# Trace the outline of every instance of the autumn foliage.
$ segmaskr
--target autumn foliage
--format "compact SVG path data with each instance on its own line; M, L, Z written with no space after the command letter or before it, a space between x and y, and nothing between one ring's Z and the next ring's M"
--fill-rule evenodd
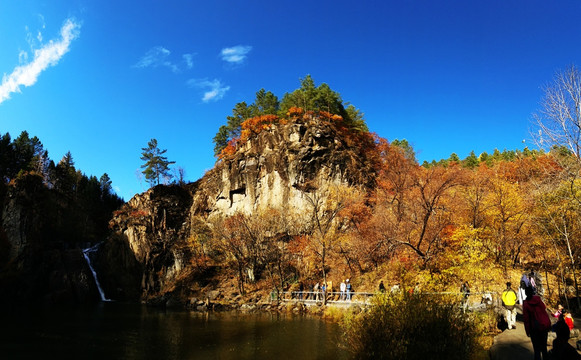
M276 115L262 115L247 118L241 122L239 136L233 137L219 155L219 160L226 161L236 154L237 148L263 133L285 123L324 124L333 131L334 141L343 152L341 167L348 173L366 174L360 178L348 180L344 188L324 189L320 186L301 189L311 206L301 214L294 214L293 224L283 232L286 236L268 235L281 241L268 243L284 253L272 264L263 258L264 263L250 273L264 273L264 268L276 275L277 288L286 288L299 282L310 284L325 278L337 281L345 277L369 279L359 284L371 290L376 286L372 279L383 279L388 282L416 282L430 289L455 289L460 278L482 284L502 284L511 277L511 273L533 268L560 278L561 285L556 289L548 288L549 296L573 295L570 283L577 283L578 259L581 254L581 182L578 178L580 167L570 153L558 147L547 153L530 149L477 154L472 153L463 160L454 154L437 162L418 164L413 150L406 141L389 141L357 126L345 111L325 111L325 101L304 108L294 105L302 103L310 87L303 85L292 105ZM246 271L237 269L240 283L249 282L248 265ZM260 233L265 230L258 227L254 231ZM231 227L231 219L224 226Z
M370 133L357 133L345 127L340 116L323 112L313 113L291 108L288 115L295 117L284 121L300 121L307 117L327 122L337 130L338 137L353 154L356 166L365 166L359 161L364 158L375 177L372 186L357 189L353 187L329 189L324 194L307 189L304 196L312 205L296 217L290 227L285 229L286 240L270 244L284 250L284 256L275 257L277 265L266 263L261 268L281 269L276 273L277 287L285 288L298 281L311 284L320 279L329 278L337 282L345 277L382 278L387 282L417 282L431 289L455 289L460 278L483 284L503 284L513 270L520 271L525 268L543 269L563 279L562 287L549 289L551 295L572 294L566 279L575 276L576 257L581 251L581 212L575 204L581 191L581 182L567 177L570 173L557 153L519 153L509 159L496 156L469 166L462 160L421 167L406 149ZM261 116L245 120L239 142L268 129L282 120L275 116ZM239 277L242 283L249 280L242 270ZM375 288L374 282L360 285ZM357 159L356 154L366 154Z

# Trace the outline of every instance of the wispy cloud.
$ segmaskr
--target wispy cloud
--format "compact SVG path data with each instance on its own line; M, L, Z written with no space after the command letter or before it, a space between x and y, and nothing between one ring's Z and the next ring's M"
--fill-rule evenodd
M232 64L240 64L244 62L247 57L247 54L252 50L252 46L239 45L233 47L225 48L221 50L221 56L222 60Z
M191 69L193 66L193 54L186 54L182 55L183 64L177 63L170 59L171 51L166 48L162 46L157 46L150 49L133 67L138 68L149 68L165 67L178 74L181 70L181 65L185 65L186 69Z
M34 57L31 62L16 67L10 75L4 74L2 80L0 87L0 104L11 97L9 95L15 92L21 93L21 86L29 87L35 84L39 75L50 66L55 66L59 61L69 50L72 41L79 37L80 31L80 24L71 18L65 21L60 31L61 38L56 41L52 40L38 49L34 51ZM27 61L28 56L20 52L19 58L20 62ZM42 41L42 37L39 31L37 38L38 41Z
M193 63L193 54L185 54L183 55L182 56L183 60L185 61L186 65L187 68L190 69L192 68L194 64Z
M179 68L175 64L171 63L168 59L171 53L169 50L161 46L157 46L150 49L133 67L140 68L146 68L150 67L154 68L162 66L168 68L174 72L178 72Z
M188 81L188 86L199 88L205 90L203 94L202 101L204 102L217 101L223 98L228 90L230 89L230 86L226 86L222 84L220 80L216 79L212 80L202 79L192 79Z

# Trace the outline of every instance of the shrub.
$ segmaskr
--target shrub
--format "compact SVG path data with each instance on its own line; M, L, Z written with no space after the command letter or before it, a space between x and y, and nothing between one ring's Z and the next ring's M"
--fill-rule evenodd
M343 324L345 337L344 343L355 359L424 359L428 357L432 359L468 359L477 347L477 336L472 315L462 313L457 303L450 299L422 294L407 295L402 293L398 295L386 294L379 294L374 297L372 306L367 311L355 316L347 316Z

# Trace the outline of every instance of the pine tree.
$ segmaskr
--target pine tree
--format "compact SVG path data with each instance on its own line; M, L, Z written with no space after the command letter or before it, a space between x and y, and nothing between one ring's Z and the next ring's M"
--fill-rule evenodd
M151 186L159 185L161 179L164 183L169 181L171 177L169 166L170 165L175 163L175 161L168 161L167 157L163 156L167 150L160 150L156 139L151 139L148 143L148 147L143 149L141 160L146 162L140 167L145 169L142 172L150 185Z
M110 195L112 192L112 182L108 174L104 173L100 178L99 180L100 188L102 196L103 197Z

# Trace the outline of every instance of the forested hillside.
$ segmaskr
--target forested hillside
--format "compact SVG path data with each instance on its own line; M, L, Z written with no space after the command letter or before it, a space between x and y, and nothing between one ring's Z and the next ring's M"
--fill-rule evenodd
M576 288L577 255L580 251L579 168L578 155L556 142L549 151L530 149L474 154L461 161L456 154L437 162L418 164L412 147L404 140L389 140L368 132L362 113L347 104L325 84L317 86L308 76L294 92L285 95L281 101L272 93L260 89L253 104L239 103L214 138L217 166L197 182L183 187L156 187L130 201L114 218L115 242L126 242L145 272L141 281L142 297L187 299L204 295L209 290L219 290L218 298L231 299L240 294L265 294L272 289L285 290L329 280L336 284L349 277L356 288L373 292L380 280L405 287L457 291L460 281L469 281L482 290L501 290L514 274L533 269L544 274L544 280L551 279L545 295L549 298L575 294ZM180 214L172 215L171 203L180 204ZM236 279L236 287L229 280Z
M8 133L0 137L0 288L5 295L2 301L7 303L28 302L73 302L86 300L89 296L79 289L73 290L83 278L87 290L91 277L81 276L86 266L80 249L104 240L108 234L108 223L114 210L124 202L113 192L108 174L104 174L98 179L94 176L88 176L75 168L72 156L69 152L56 164L50 159L40 140L24 131L13 141Z

